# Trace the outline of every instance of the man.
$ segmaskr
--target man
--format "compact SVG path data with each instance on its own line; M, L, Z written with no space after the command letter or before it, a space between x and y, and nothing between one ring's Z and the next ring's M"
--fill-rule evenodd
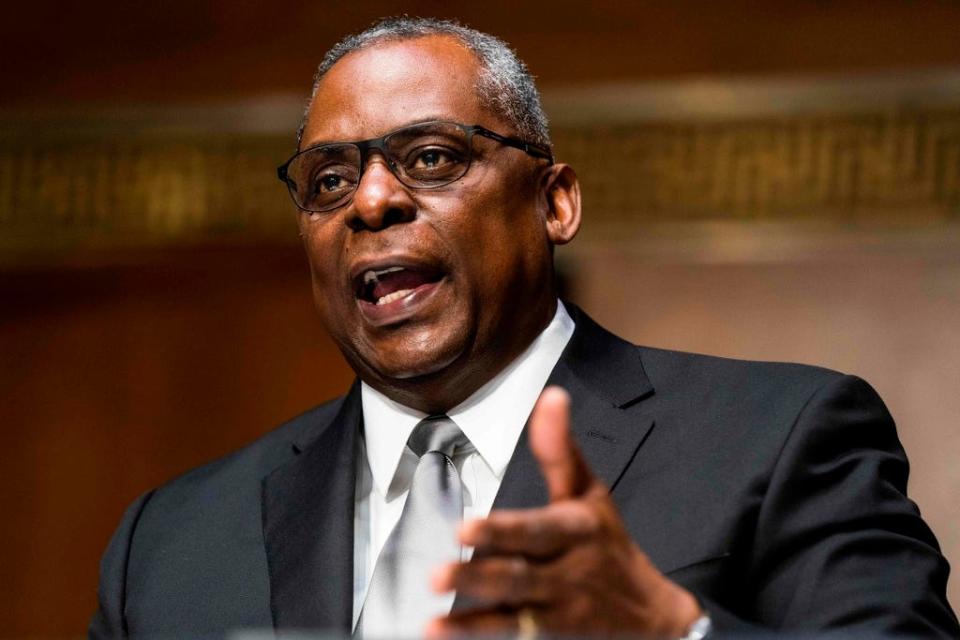
M299 222L320 317L360 379L346 396L306 413L233 456L194 471L141 498L130 508L103 559L99 609L90 636L213 634L243 627L320 628L367 636L523 631L701 637L707 630L775 629L957 636L960 630L944 596L948 569L934 538L905 494L907 467L891 418L874 392L858 379L811 367L733 361L631 346L596 326L583 312L557 302L552 250L574 238L580 223L580 193L574 170L553 160L546 125L531 78L506 45L491 37L442 20L390 19L334 47L321 64L295 156L279 170L301 212Z

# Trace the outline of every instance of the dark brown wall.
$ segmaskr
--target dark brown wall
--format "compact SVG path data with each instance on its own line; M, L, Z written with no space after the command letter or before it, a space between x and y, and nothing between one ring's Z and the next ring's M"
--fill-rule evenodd
M59 636L81 633L94 607L98 557L127 504L146 489L240 446L287 419L346 388L353 376L317 324L310 297L309 280L299 247L273 250L200 250L140 255L136 264L0 274L0 452L0 504L4 504L4 521L0 529L0 621L3 636Z
M566 2L516 2L507 0L449 3L430 1L289 2L214 0L176 0L134 3L112 0L90 3L44 1L7 4L0 26L0 58L6 62L1 96L14 103L59 103L76 101L219 99L274 92L303 93L321 54L341 35L363 28L378 17L404 12L413 15L451 16L497 34L513 44L543 84L564 84L598 80L652 78L691 75L858 71L925 68L960 64L960 3L945 1L845 0L748 2L744 1L676 0Z

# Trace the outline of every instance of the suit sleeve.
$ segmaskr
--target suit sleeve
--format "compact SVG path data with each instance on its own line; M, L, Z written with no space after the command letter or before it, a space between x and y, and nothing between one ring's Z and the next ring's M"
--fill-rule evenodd
M949 569L934 536L905 492L909 466L892 418L878 395L867 383L850 375L833 378L811 396L798 416L775 465L758 516L746 583L754 588L751 618L771 628L819 631L835 630L866 635L905 635L931 637L960 637L960 628L944 594Z
M133 534L140 516L153 492L148 492L140 497L127 509L102 558L100 568L100 581L98 591L98 608L91 621L88 631L88 637L92 640L123 638L129 636L124 614L127 566Z

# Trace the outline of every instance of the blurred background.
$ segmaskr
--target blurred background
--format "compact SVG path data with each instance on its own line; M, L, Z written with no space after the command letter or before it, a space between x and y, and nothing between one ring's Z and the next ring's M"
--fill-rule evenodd
M585 223L580 239L559 253L570 296L604 324L638 343L732 356L814 363L861 375L879 390L896 418L912 464L910 490L954 565L960 562L960 113L960 2L870 0L733 2L716 1L407 3L236 0L57 2L5 3L0 29L0 378L0 637L81 636L94 607L98 559L126 505L144 490L254 439L282 421L345 390L353 376L315 320L293 207L273 170L293 151L295 130L317 61L338 38L388 14L451 16L510 41L541 83L559 158L577 167L584 187ZM949 596L960 606L960 580L953 576Z

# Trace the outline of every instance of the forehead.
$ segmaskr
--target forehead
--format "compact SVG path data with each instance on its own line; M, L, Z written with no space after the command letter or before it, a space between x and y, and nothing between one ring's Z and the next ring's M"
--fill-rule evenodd
M452 120L467 124L498 125L497 119L481 106L476 91L479 66L475 55L451 36L428 36L416 39L382 43L347 54L330 69L321 80L307 118L302 147L330 141L372 138L413 122L435 119Z

